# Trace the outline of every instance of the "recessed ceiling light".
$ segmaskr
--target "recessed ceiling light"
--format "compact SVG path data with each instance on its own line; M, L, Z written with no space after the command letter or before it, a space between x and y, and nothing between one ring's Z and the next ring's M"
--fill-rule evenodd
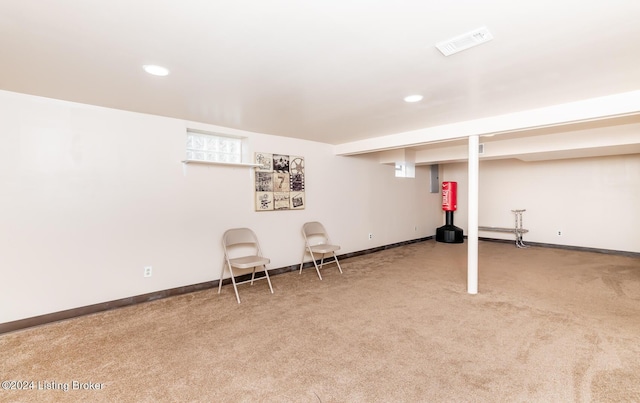
M166 76L169 74L169 70L166 68L161 66L155 65L144 65L143 68L147 73L158 76Z
M411 95L404 98L404 101L409 103L418 102L422 100L424 96L420 95Z

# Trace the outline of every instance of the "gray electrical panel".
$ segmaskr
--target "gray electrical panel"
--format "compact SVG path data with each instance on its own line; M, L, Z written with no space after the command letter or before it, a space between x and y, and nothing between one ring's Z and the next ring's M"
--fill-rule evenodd
M430 192L433 193L439 193L440 189L439 174L439 164L435 164L430 166Z

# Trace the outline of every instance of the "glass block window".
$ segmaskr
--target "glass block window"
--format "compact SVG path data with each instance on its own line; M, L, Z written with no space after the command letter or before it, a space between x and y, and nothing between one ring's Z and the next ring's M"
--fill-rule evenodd
M186 153L187 153L186 159L192 161L222 162L223 163L242 163L242 139L214 134L208 134L190 131L187 131Z

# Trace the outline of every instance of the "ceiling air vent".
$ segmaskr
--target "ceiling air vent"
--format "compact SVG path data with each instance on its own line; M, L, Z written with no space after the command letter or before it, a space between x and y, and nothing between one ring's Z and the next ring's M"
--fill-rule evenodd
M451 55L478 45L493 39L493 37L486 27L482 27L477 29L442 42L437 43L436 46L445 56Z

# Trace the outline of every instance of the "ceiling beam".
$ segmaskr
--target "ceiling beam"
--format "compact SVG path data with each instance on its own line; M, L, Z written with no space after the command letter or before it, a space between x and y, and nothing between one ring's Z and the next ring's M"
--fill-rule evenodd
M640 114L640 90L535 109L485 118L432 127L362 140L340 144L334 147L334 154L344 156L375 152L422 145L438 142L465 138L476 135L480 136L513 133L545 127L552 127Z

